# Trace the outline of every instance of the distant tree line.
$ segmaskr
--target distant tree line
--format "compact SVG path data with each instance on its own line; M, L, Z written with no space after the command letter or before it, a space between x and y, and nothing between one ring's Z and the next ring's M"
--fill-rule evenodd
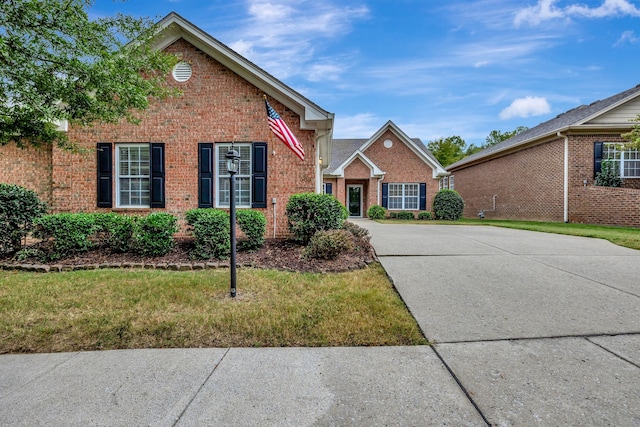
M445 167L480 151L497 144L523 132L529 129L525 126L518 126L515 130L503 132L498 130L492 130L486 138L484 143L478 146L474 144L468 145L461 137L456 135L448 137L441 137L428 143L427 147L438 160Z

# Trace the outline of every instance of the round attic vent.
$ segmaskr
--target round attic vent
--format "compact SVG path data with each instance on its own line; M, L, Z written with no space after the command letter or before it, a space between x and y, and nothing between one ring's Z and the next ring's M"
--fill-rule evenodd
M392 140L388 139L386 140L385 140L383 144L384 144L384 147L389 148L390 148L394 145L393 144Z
M192 68L190 64L186 62L178 62L174 67L172 73L174 79L178 82L185 82L191 78L192 74Z

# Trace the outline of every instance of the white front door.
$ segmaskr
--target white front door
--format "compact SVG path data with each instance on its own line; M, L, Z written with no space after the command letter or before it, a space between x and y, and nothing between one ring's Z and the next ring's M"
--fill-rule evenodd
M349 217L362 217L362 201L363 185L347 185L347 206L349 213Z

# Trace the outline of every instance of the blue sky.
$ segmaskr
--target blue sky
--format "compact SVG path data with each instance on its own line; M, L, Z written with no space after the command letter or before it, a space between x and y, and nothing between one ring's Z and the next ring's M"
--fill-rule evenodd
M482 144L491 130L510 131L521 125L532 127L574 107L608 97L640 83L640 0L446 0L323 0L264 0L210 1L180 0L128 1L96 0L91 10L92 16L111 15L117 12L160 19L173 10L336 116L334 138L368 138L388 120L392 120L410 136L420 138L426 143L437 138L458 135L468 143Z

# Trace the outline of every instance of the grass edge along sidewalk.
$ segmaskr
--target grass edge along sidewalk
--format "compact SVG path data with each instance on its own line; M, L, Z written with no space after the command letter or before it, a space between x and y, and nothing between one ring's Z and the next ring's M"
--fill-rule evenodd
M461 219L457 221L405 220L397 220L378 220L375 221L384 224L401 223L405 223L429 225L477 225L492 226L525 230L577 236L603 239L617 245L633 249L640 250L640 228L570 223L504 220L478 219Z
M428 344L378 262L364 269L343 273L297 273L246 268L238 271L238 297L232 300L228 295L229 278L227 269L194 271L126 270L106 269L43 274L0 270L0 353L61 352L91 350L145 348L337 346L423 345Z

